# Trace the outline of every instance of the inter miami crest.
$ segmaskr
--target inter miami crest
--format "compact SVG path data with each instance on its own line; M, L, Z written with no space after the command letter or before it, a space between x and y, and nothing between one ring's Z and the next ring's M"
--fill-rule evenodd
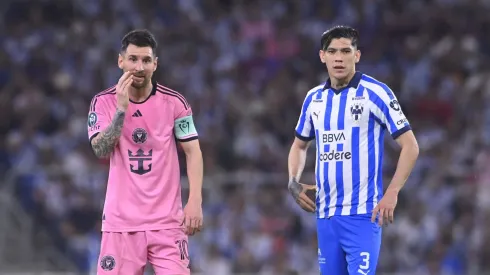
M107 255L109 256L105 256L101 259L100 264L101 268L105 271L110 271L114 269L116 264L114 257Z
M147 131L141 128L138 128L133 131L132 136L133 141L137 144L141 144L145 142L146 142L148 136Z
M358 103L354 103L352 104L350 109L352 118L353 118L354 122L360 122L363 112L363 104L359 102Z

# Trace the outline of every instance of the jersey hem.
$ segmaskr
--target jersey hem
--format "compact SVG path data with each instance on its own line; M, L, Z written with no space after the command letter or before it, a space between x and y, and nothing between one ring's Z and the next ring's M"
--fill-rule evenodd
M178 229L184 229L183 227L179 226L156 226L154 227L148 227L142 228L138 227L132 228L120 228L102 227L101 232L140 232L157 230L161 230Z
M398 130L392 134L392 138L395 139L396 139L403 134L411 130L412 130L410 125L408 125Z
M349 216L364 215L368 214L368 213L367 209L366 211L358 212L354 214L349 214L351 213L343 215L341 214L325 215L322 217L317 213L316 216L317 219L328 219L334 216Z
M299 139L303 141L310 141L314 139L314 137L305 137L301 135L296 131L295 132L295 136Z

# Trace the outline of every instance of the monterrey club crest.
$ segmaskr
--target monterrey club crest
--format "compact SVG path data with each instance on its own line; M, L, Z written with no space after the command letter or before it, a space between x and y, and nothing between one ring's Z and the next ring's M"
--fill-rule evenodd
M110 271L114 269L116 264L114 257L107 255L109 256L105 256L101 259L100 264L101 268L105 271Z
M391 101L390 104L389 104L392 109L396 111L400 111L400 109L401 109L399 104L397 100L396 101L395 99Z
M141 128L138 128L133 131L132 136L133 141L138 144L142 144L142 143L146 142L148 136L147 131Z
M359 102L352 104L350 109L352 118L353 118L354 122L360 122L363 113L364 107L363 109L363 104Z

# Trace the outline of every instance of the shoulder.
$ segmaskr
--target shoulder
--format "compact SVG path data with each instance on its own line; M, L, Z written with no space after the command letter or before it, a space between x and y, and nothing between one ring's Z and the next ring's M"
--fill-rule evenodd
M360 81L360 85L361 85L370 91L383 98L387 96L391 99L394 95L392 90L391 90L387 84L376 79L375 78L365 74L364 75L363 73Z
M323 84L320 84L310 89L307 93L306 97L311 96L316 93L321 93L324 89L325 83L321 83Z
M183 107L186 110L190 108L190 105L182 94L174 90L162 85L158 83L156 83L156 95L157 95L164 98L164 99L172 102L177 106Z
M91 108L91 110L95 109L96 105L101 102L109 99L114 98L114 96L116 93L116 85L115 85L101 91L94 96L93 97L90 104Z
M96 94L93 98L97 98L110 95L114 95L116 92L116 85L114 85L110 87L103 90Z
M305 100L305 104L309 104L312 100L315 95L321 95L324 89L325 83L318 85L312 88L306 93Z

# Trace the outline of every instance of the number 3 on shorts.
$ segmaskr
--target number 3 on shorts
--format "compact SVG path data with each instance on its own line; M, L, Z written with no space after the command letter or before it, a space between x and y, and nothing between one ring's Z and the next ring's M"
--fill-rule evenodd
M359 265L358 273L363 274L368 274L369 272L370 262L370 253L368 252L361 252L360 255L362 258L363 264L361 265Z
M180 251L180 256L181 260L187 260L189 259L188 250L188 244L187 240L183 239L185 240L178 240L175 242L178 246Z

